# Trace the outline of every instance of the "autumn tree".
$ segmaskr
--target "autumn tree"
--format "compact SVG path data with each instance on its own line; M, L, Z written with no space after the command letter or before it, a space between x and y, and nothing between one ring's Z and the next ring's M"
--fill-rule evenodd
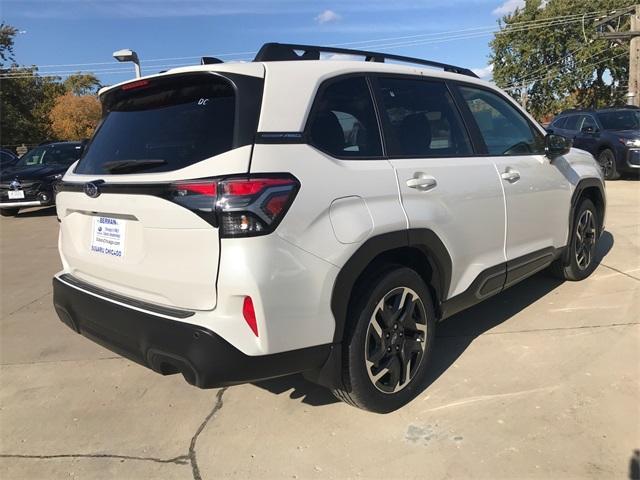
M497 85L507 89L516 99L526 90L528 111L540 118L568 107L598 107L623 102L628 74L628 44L619 44L596 36L594 24L598 15L603 15L612 10L627 7L632 1L625 0L526 0L524 6L505 16L500 21L501 31L497 33L491 43L491 61L493 65L493 78Z
M91 137L101 117L101 108L100 103L96 97L92 95L75 95L72 93L66 93L56 99L50 114L51 127L54 134L57 138L68 140L80 140Z

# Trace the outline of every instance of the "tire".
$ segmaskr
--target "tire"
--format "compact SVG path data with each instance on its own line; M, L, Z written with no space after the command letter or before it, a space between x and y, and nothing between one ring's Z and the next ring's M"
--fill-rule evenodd
M343 388L332 391L337 398L359 408L378 413L387 413L402 407L414 398L425 388L429 359L432 349L435 330L435 314L430 291L422 279L414 270L398 265L391 265L371 276L372 280L355 294L349 309L349 317L356 321L348 327L343 344Z
M19 212L19 208L2 208L4 209L0 209L0 215L4 217L13 217L17 216Z
M577 281L585 279L594 271L597 266L597 262L595 256L596 252L597 240L599 237L599 222L597 210L592 201L588 199L584 199L580 204L573 220L568 254L569 260L568 265L564 265L562 257L555 261L551 268L554 275L564 280Z
M620 174L617 169L615 154L612 150L607 148L602 151L598 154L597 160L603 172L604 176L606 180L616 180L620 178Z

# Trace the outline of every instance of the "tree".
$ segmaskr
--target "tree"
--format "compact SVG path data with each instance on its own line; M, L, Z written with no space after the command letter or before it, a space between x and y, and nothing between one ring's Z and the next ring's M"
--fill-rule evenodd
M92 95L83 95L79 96L71 93L67 93L57 98L49 116L53 133L57 138L61 138L69 140L80 140L91 137L101 117L101 107L100 103L96 97Z
M0 68L3 68L5 62L9 61L14 62L13 44L14 46L14 38L18 31L16 28L11 26L4 23L0 23Z
M623 102L628 72L628 46L596 37L594 28L595 16L592 12L606 12L628 6L630 0L526 0L525 6L502 18L500 22L502 30L496 34L491 43L492 52L490 56L493 66L493 78L497 85L508 90L517 99L526 90L528 110L539 119L569 107L599 107ZM565 16L584 14L584 21L578 16L572 17L578 21L567 21Z
M79 73L68 76L63 83L66 92L81 96L84 95L95 94L100 87L102 86L98 78L92 74L84 74Z

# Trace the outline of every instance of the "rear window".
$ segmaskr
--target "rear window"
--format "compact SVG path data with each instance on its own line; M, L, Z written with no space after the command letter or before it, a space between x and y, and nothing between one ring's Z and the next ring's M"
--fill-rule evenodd
M78 174L117 174L170 171L182 168L232 149L234 141L235 103L235 90L229 81L216 75L200 74L140 81L129 84L107 94L103 101L104 115L100 126L76 169Z

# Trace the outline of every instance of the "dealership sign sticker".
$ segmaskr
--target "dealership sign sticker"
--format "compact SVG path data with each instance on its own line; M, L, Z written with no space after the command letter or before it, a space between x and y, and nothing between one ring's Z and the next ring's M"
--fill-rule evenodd
M124 220L107 217L93 217L93 227L91 243L91 251L95 253L121 258L124 256L125 224Z

